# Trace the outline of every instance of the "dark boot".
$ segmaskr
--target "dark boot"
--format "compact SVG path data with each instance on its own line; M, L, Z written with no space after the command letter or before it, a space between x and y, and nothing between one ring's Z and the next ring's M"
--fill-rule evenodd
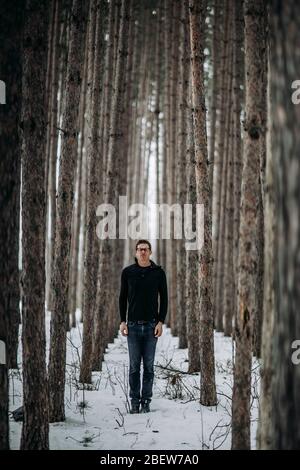
M142 413L146 413L150 412L150 401L146 400L141 402L141 411Z
M135 414L139 413L139 403L133 403L131 404L131 408L130 412L131 414Z

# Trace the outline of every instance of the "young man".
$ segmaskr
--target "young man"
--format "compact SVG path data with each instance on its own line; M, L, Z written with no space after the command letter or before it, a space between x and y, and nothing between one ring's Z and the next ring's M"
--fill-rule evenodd
M164 270L149 259L152 253L150 241L140 239L136 244L136 252L135 263L123 269L121 277L121 286L119 300L120 315L121 319L120 329L122 336L127 336L129 355L129 380L131 404L131 413L139 413L141 405L141 412L149 412L154 378L154 359L157 340L162 334L162 327L167 313L168 299L166 276ZM142 390L140 376L141 359L143 362L143 369ZM126 324L127 305L128 307L128 315ZM160 299L158 312L158 295Z

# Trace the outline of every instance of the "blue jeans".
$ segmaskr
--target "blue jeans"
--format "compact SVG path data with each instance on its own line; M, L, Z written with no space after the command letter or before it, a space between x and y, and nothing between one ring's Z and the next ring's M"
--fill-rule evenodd
M132 404L137 404L141 401L151 401L154 376L154 361L157 339L154 335L154 330L157 322L154 320L143 324L139 324L136 322L128 321L128 338L127 336L129 355L129 376L130 396ZM142 359L143 361L143 372L142 389L141 391L140 369Z

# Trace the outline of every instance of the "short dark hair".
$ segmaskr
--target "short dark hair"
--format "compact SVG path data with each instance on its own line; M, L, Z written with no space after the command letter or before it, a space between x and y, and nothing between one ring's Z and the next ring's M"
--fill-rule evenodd
M138 247L138 245L143 244L148 244L150 251L152 251L151 243L147 240L143 239L139 240L138 241L136 244L136 251Z

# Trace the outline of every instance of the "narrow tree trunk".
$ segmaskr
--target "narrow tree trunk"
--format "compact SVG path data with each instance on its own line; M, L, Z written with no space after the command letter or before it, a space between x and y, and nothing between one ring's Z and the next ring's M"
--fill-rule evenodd
M56 171L57 159L58 137L59 118L58 113L58 98L59 76L59 68L61 56L61 43L63 39L63 24L60 29L60 21L62 21L62 13L61 2L57 1L56 17L55 22L55 37L53 63L53 70L51 98L50 130L50 146L48 184L48 210L50 213L50 217L48 216L48 221L50 218L50 238L48 243L47 258L46 296L46 301L47 309L51 311L52 305L52 299L53 293L51 283L51 278L53 270L54 249L55 241L56 215Z
M49 176L50 156L50 145L51 137L50 139L51 129L51 112L52 90L53 70L53 66L55 51L54 41L55 31L55 27L57 7L57 2L54 0L50 2L49 25L48 31L47 54L47 67L46 82L47 122L46 154L45 177L45 185L46 196L48 193ZM46 264L47 262L47 255L48 249L47 244L48 224L49 224L47 215L46 222ZM46 280L47 278L47 266L46 268ZM48 205L48 197L47 199L47 207ZM48 212L48 206L47 209Z
M222 269L224 269L221 287L224 294L219 296L223 307L223 317L224 335L229 337L232 333L232 324L234 308L235 286L234 280L233 235L234 200L233 195L233 158L234 138L233 134L234 130L233 93L234 56L233 31L234 26L232 17L232 25L230 29L230 39L229 43L230 55L230 75L228 93L229 102L228 109L228 118L226 156L227 169L226 176L226 181L224 181L225 193L224 199L225 225L224 229L225 233L224 238L224 261ZM229 15L233 17L233 13L234 4L229 11Z
M108 38L108 42L106 50L105 65L104 92L104 109L103 113L104 117L103 142L104 168L102 179L105 180L105 175L107 164L107 157L109 137L110 121L110 112L112 100L113 85L114 57L114 45L117 39L114 33L115 25L115 13L118 6L116 0L111 0L109 8L109 21Z
M233 151L234 159L234 173L233 177L234 181L234 218L233 222L234 238L234 249L233 253L234 261L234 280L235 284L234 303L234 325L235 325L237 308L237 290L238 268L239 231L240 215L241 180L243 157L243 146L241 132L241 112L244 102L244 49L244 31L243 4L244 0L237 0L234 4L234 66L233 89L234 99L233 103L234 123L234 147ZM235 326L233 332L234 333Z
M204 57L203 46L204 36L203 31L205 20L205 10L203 2L189 0L190 14L190 31L191 53L193 113L195 151L195 162L197 197L197 203L203 205L204 213L204 244L199 253L199 269L198 273L200 294L200 354L201 382L200 401L202 405L211 406L217 403L215 380L214 342L212 297L212 269L213 265L211 223L209 175L207 153L206 118L206 111L204 95Z
M274 298L275 294L274 289L275 242L275 223L276 217L274 193L274 159L272 154L271 143L272 122L270 106L270 89L268 89L268 121L266 171L265 200L264 238L265 242L264 271L264 297L262 343L261 385L260 400L260 408L259 423L257 437L257 446L259 449L268 450L272 448L272 431L271 427L272 407L272 378L274 373L272 360L273 356L274 315Z
M133 2L131 2L128 13L128 38L126 39L127 45L127 49L126 53L127 57L124 62L124 69L122 81L121 94L123 105L122 109L123 113L120 129L122 133L122 145L119 150L118 155L118 162L116 162L117 167L121 169L122 167L127 168L128 162L128 120L129 106L131 91L130 80L132 61L132 41L133 23L132 19L133 15ZM113 240L112 249L112 255L115 262L115 267L112 273L111 286L112 292L120 292L120 273L123 267L124 252L125 246L124 239L120 238L120 224L122 225L124 221L124 212L118 212L119 222L119 227L117 227L117 239ZM103 354L108 343L113 341L119 325L118 299L118 295L111 295L109 303L109 309L105 312L104 323L104 339L102 347ZM126 195L127 177L127 171L120 171L116 191L116 205L120 195Z
M51 422L65 420L64 397L66 353L66 320L68 312L68 295L71 231L71 221L74 193L75 165L78 143L78 113L82 72L86 19L86 6L79 0L73 0L72 18L70 34L70 47L68 57L65 104L62 125L63 132L60 161L57 206L57 220L54 267L54 302L51 320L51 341L49 363L49 376L50 418Z
M69 326L75 329L76 325L77 291L78 267L79 245L80 226L81 206L81 201L82 199L81 195L82 177L82 153L79 145L78 151L77 162L76 195L76 205L74 206L73 217L73 223L71 249L70 270L71 270L69 278L69 305L68 309L70 317ZM80 107L80 114L84 112Z
M104 153L105 161L104 166L103 189L105 194L106 188L106 183L107 181L105 176L107 172L108 164L109 141L110 139L111 113L113 102L114 88L116 69L116 65L118 53L119 28L120 24L121 6L121 0L113 0L110 6L111 14L114 15L113 24L111 25L114 29L113 34L109 40L108 49L110 49L109 66L108 74L107 79L107 103L105 113L107 117L106 118L104 133L105 137L104 144Z
M164 37L165 65L164 88L164 176L164 198L163 203L167 204L171 204L170 191L170 172L171 148L170 144L171 136L171 82L170 84L171 68L172 42L170 39L172 36L173 27L172 16L172 2L169 0L164 0ZM164 240L165 254L165 261L167 277L167 283L171 288L172 272L171 268L172 256L172 249L170 240ZM167 323L170 328L173 335L176 336L177 334L176 313L173 307L174 303L173 300L168 309L168 314Z
M199 322L198 307L199 303L198 284L198 277L199 255L198 250L186 250L187 265L186 272L186 311L187 329L188 351L188 358L189 362L188 369L189 373L200 371L199 333ZM188 115L187 127L188 133L187 166L187 180L186 185L188 189L186 203L191 204L193 212L192 227L196 227L196 213L197 195L195 173L195 154L193 128L193 120L192 111ZM191 78L190 76L188 94L189 92L189 108L192 109L191 88Z
M83 140L83 145L84 147L82 151L83 152L82 165L82 183L81 187L82 199L82 208L80 220L80 241L79 266L77 283L78 289L77 296L77 300L78 306L81 312L79 321L82 322L83 320L83 299L84 287L83 283L84 269L84 262L86 250L86 211L87 201L86 203L87 195L87 161L85 147L86 138L85 135L85 121L82 126Z
M234 382L232 404L232 449L250 449L250 404L251 382L252 346L253 324L257 302L256 293L259 258L261 254L258 235L259 203L261 195L260 178L260 164L261 140L264 132L262 118L265 110L262 110L262 84L264 41L264 16L266 12L265 2L261 0L246 0L244 12L245 16L245 51L246 81L246 108L245 131L244 160L242 178L242 191L240 225L239 268L238 291L238 307L235 333L236 343L236 352L234 374Z
M160 151L160 123L161 89L161 82L162 60L161 52L163 35L162 32L162 6L158 5L156 9L157 19L156 41L155 58L155 134L156 168L156 204L160 204L160 194L161 178ZM162 265L161 248L161 240L160 237L157 241L157 262Z
M228 2L227 21L227 25L228 29L227 33L226 52L226 66L225 70L226 74L226 82L224 115L224 127L222 131L224 135L223 147L220 200L219 228L218 245L218 260L217 273L216 302L218 314L218 320L217 324L218 330L221 322L221 330L227 335L231 334L230 321L231 305L226 304L226 299L229 304L233 297L232 288L232 271L230 264L230 245L227 249L227 242L231 244L228 238L228 227L228 218L231 212L228 207L226 199L230 194L229 190L230 172L232 165L232 156L230 147L231 137L232 111L233 59L233 38L232 34L233 26L233 2ZM228 285L228 296L225 300L226 294L226 281ZM228 274L229 280L227 277L227 269L231 270ZM226 305L228 307L226 313ZM229 265L227 268L226 263Z
M210 164L209 171L210 185L213 189L213 181L214 165L216 146L217 111L218 101L220 81L220 43L221 11L221 0L214 0L214 8L213 31L212 54L213 73L212 86L212 95L211 116L210 143L210 153L209 160ZM213 191L212 194L213 197Z
M122 145L118 153L118 162L116 162L117 167L121 169L122 167L127 168L128 164L128 147L129 141L128 137L129 121L129 105L131 97L131 78L133 35L133 2L131 2L128 14L128 21L127 58L124 64L125 68L123 74L121 93L123 104L123 110L122 123L120 128L122 133ZM112 273L111 286L112 292L119 292L120 288L120 273L123 267L123 263L125 247L125 240L121 238L120 227L124 222L124 213L122 211L118 213L119 223L119 227L117 227L117 239L112 242L112 255L115 262L115 266ZM108 343L112 342L118 330L119 323L118 300L118 295L111 295L109 304L109 308L106 312L104 320L104 329L105 333L102 352L105 353L105 348ZM126 195L127 177L127 171L120 171L119 177L117 182L116 197L117 202L120 195Z
M177 108L178 97L177 94L177 86L179 70L179 42L180 20L180 4L179 0L171 1L172 7L172 14L171 18L172 24L171 56L170 79L170 141L169 166L168 170L170 199L169 203L172 205L177 203L176 198L177 142L177 127L178 123ZM170 265L169 267L171 276L170 283L170 307L172 314L173 320L176 324L177 328L175 330L179 337L179 345L186 348L186 335L183 343L180 329L179 318L181 314L177 309L177 299L179 295L177 287L177 273L176 250L177 241L175 237L174 225L175 217L174 211L171 211L170 221L171 227L170 239L168 243L170 251Z
M135 177L134 173L135 163L135 142L137 137L136 133L137 117L137 100L138 88L136 85L138 81L138 76L140 68L140 54L142 30L140 26L139 12L141 5L138 1L134 5L134 19L133 24L134 32L133 47L132 70L130 80L131 94L132 104L130 112L129 142L128 155L128 169L127 173L128 191L127 193L128 197L128 203L132 205L134 197L134 185ZM130 240L127 238L125 242L126 246L124 263L126 264L130 256L129 249L130 251Z
M105 189L104 202L107 204L112 204L117 208L118 198L118 191L120 174L119 157L124 139L124 108L125 92L123 71L126 70L126 63L128 44L130 1L122 0L122 8L121 13L119 43L115 82L115 90L112 110L107 172L107 183ZM104 334L103 329L110 301L110 283L113 275L112 271L111 256L113 241L107 238L102 241L100 250L97 286L96 308L97 314L95 321L95 331L93 351L93 370L99 370L101 367L102 356L104 348L103 339Z
M214 262L213 273L214 309L214 318L215 326L217 331L223 331L223 325L222 308L219 296L220 292L220 275L222 262L221 258L222 253L221 249L223 233L222 228L224 213L224 209L221 208L223 187L225 183L224 177L226 165L225 141L226 133L226 114L228 107L228 86L229 76L228 72L229 54L229 26L230 22L229 9L229 1L225 3L223 14L223 25L221 49L222 50L221 61L221 69L220 73L221 77L220 91L218 140L217 150L214 163L213 208L213 212L214 220L213 225L214 229L213 240Z
M103 2L95 1L95 9L92 5L91 13L96 16L95 52L90 54L89 61L89 67L94 66L94 74L95 86L92 98L91 107L91 125L87 151L89 172L88 177L87 210L87 241L84 274L83 334L82 364L81 362L80 379L81 382L91 383L92 363L93 333L93 317L97 285L96 280L98 258L97 254L99 241L96 238L96 221L95 212L97 207L100 202L100 197L101 188L99 182L99 176L102 175L103 161L103 156L99 154L99 122L101 91L101 81L102 69L104 65L101 59L103 55L103 23L104 17ZM93 18L90 17L91 25L93 28ZM93 49L91 43L89 48ZM90 36L93 30L90 29Z
M162 6L162 13L163 17L162 21L163 33L162 42L164 54L163 55L163 73L162 96L163 119L162 124L163 145L162 158L162 179L161 202L166 204L168 201L168 169L169 147L169 120L170 110L169 87L170 87L168 71L170 66L170 55L169 51L171 47L171 42L168 35L171 29L170 15L168 13L169 4L168 0L164 0ZM168 244L168 240L162 238L162 264L166 270L167 282L170 286L170 275L168 267L169 260L168 259L169 253ZM166 320L167 327L173 327L172 313L169 306ZM172 328L172 334L176 333Z
M266 146L266 132L267 110L267 77L268 69L267 65L268 61L267 54L267 40L268 24L267 9L265 9L262 20L262 27L263 33L260 47L261 55L261 95L260 93L261 102L260 106L261 112L261 124L263 132L261 137L260 146L260 174L259 178L260 182L260 193L258 213L258 254L259 258L256 289L257 293L256 298L256 304L253 331L253 354L257 357L261 357L262 328L263 318L264 281L264 209L265 187Z
M23 359L23 396L24 418L21 442L21 449L49 449L48 403L46 367L45 308L45 239L46 217L45 170L46 136L45 110L46 98L45 94L47 47L47 32L49 17L49 2L28 0L26 4L23 46L22 120L22 151L22 302L22 337Z
M190 73L190 58L189 35L189 19L188 1L186 0L181 6L180 52L180 62L179 69L180 73L179 80L178 93L179 97L177 106L178 120L178 127L177 166L177 181L176 185L177 191L177 201L183 211L186 198L186 168L187 138L187 117L190 110L188 107L188 93ZM185 238L180 239L175 241L177 250L177 284L183 287L178 290L177 305L178 318L179 348L187 348L188 344L187 333L186 301L185 288L185 281L187 273L186 268L186 257Z

